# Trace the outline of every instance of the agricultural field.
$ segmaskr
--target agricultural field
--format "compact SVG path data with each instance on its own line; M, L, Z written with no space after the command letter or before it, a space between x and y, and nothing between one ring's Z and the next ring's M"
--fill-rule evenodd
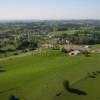
M96 75L96 78L93 79L88 77L88 73L90 73L100 70L100 54L91 54L91 56L87 57L83 55L75 56L67 56L69 55L63 53L58 50L49 50L45 51L33 53L32 52L22 56L17 56L5 58L0 60L0 100L9 100L10 95L14 95L19 97L20 99L21 100L68 100L91 100L99 100L100 98L100 90L99 86L100 80L100 74ZM88 94L83 96L71 93L70 93L67 91L65 89L63 85L64 80L69 80L70 82L70 86L71 86L77 89L85 91ZM61 95L59 96L56 95L59 93L61 92Z

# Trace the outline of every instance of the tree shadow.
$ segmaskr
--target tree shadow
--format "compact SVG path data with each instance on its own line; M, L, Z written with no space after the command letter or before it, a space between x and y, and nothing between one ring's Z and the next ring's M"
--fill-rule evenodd
M9 100L20 100L17 96L11 95L9 98Z
M81 95L86 95L88 94L84 91L77 89L70 87L72 88L68 88L67 91L74 94Z
M100 73L99 69L98 71L95 72Z
M63 85L64 85L65 90L71 93L79 95L87 95L87 93L85 91L74 88L69 86L69 81L67 80L65 80Z
M63 91L62 91L58 93L55 95L58 96L62 95Z
M3 68L3 66L0 66L0 68Z
M96 77L92 75L90 75L89 78L95 79Z
M3 66L0 66L0 73L5 72L6 72L6 71Z
M0 73L5 72L6 72L6 70L0 69Z

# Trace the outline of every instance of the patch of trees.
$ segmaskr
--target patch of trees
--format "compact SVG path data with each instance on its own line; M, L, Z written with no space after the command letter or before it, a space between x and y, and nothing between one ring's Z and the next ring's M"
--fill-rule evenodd
M30 49L33 50L38 47L38 45L37 41L33 40L32 41L24 40L26 41L21 41L20 44L17 49L22 49L22 50L26 49Z
M76 32L73 36L72 34L72 42L76 44L85 44L89 45L96 44L100 44L100 32L98 31L99 32L95 31L80 31Z
M82 44L89 45L96 44L100 44L100 31L76 31L75 34L70 34L72 35L68 34L63 34L59 37L61 38L65 40L66 40L66 39L70 41L74 44Z
M55 30L58 31L65 31L71 29L69 30L73 29L77 29L76 30L80 29L83 25L79 24L75 24L71 23L73 24L69 23L67 24L59 24L52 26L57 29Z

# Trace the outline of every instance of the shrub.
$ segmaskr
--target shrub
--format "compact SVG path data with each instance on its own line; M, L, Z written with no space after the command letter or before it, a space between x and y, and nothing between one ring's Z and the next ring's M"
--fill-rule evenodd
M86 50L86 51L81 52L86 56L88 56L86 57L90 56L90 52Z
M60 50L64 53L68 53L69 51L64 48L63 48Z
M59 45L55 44L53 47L53 50L59 50L59 48L60 50Z
M19 52L16 52L12 55L19 55Z

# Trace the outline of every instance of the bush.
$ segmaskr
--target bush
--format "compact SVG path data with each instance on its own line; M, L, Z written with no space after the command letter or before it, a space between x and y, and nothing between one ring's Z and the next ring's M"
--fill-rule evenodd
M59 48L60 50L59 45L55 44L53 47L53 50L59 50Z
M12 55L19 55L19 52L16 52Z
M29 49L24 49L23 52L25 53L29 51Z
M69 51L64 48L63 48L60 50L64 53L68 53Z
M81 52L86 56L88 56L86 57L90 56L90 52L86 50L86 51Z

